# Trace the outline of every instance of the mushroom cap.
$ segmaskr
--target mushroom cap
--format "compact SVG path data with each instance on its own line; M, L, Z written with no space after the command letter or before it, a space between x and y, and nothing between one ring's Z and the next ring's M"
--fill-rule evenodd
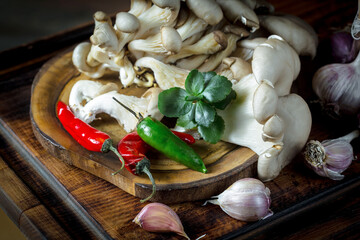
M166 49L170 52L175 52L173 53L179 52L182 46L182 39L180 35L177 30L172 27L165 26L161 28L161 37L162 43L165 49Z
M107 14L102 11L97 11L93 16L94 20L96 21L100 21L100 22L104 21L108 21L110 19L107 15Z
M156 5L161 8L165 8L167 7L173 9L179 9L180 7L180 0L152 0L152 2Z
M220 7L216 2L215 0L201 0L203 1L195 0L187 0L186 3L190 10L192 10L196 16L202 19L206 22L211 25L215 25L219 23L223 18L223 13Z
M137 31L140 27L140 22L137 17L130 13L126 12L120 12L116 14L116 19L115 24L117 29L123 32L128 33L133 33Z

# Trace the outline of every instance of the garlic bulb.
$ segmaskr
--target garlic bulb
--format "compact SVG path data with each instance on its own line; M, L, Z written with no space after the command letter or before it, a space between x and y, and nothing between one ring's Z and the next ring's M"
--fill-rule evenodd
M359 132L360 131L356 130L342 137L336 139L326 140L322 142L312 140L307 143L305 148L304 155L307 165L312 169L320 176L327 177L333 180L341 180L345 177L341 173L347 169L353 161L354 157L353 153L353 149L350 143L353 139L359 137Z
M333 34L330 38L331 50L331 54L333 59L335 63L347 63L352 61L355 59L357 54L359 50L359 45L358 41L354 41L350 33L343 31L339 32L337 32Z
M150 203L143 208L135 218L133 221L145 230L151 232L174 232L181 236L186 237L184 238L190 239L185 232L182 224L180 219L176 213L172 209L166 205L161 203Z
M270 216L274 213L269 209L271 202L270 191L260 180L252 178L245 178L235 182L227 189L224 192L217 196L211 197L217 199L213 199L206 201L218 205L222 208L222 210L232 217L239 220L246 221L256 221Z
M312 83L313 90L322 102L325 109L330 110L330 113L335 113L335 116L348 115L354 115L360 112L360 107L360 54L358 54L356 58L352 63L344 64L331 64L321 67L314 75Z

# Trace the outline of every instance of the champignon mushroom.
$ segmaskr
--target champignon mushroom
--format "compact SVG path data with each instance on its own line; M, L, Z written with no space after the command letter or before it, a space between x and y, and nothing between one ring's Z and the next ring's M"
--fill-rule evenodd
M215 0L186 0L186 3L190 10L192 10L197 17L202 19L206 22L211 25L215 25L219 23L223 18L223 13L220 7L216 2Z

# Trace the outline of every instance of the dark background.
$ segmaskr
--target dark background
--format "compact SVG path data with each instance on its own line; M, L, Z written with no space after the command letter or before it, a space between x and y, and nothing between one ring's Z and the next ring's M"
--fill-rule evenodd
M41 38L90 23L93 21L92 16L98 9L111 15L121 11L128 11L130 4L130 0L0 0L0 52L20 45L29 43Z

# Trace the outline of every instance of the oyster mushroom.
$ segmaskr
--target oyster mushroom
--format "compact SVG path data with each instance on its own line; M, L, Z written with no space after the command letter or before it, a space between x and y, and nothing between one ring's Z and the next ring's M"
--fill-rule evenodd
M112 99L115 97L125 105L137 112L141 113L141 115L145 117L150 115L159 121L163 116L157 108L157 103L158 95L162 90L158 88L152 88L146 92L139 98L138 97L121 94L114 90L109 92L114 86L104 86L100 83L89 83L88 81L84 82L79 81L77 85L70 91L69 105L74 107L75 116L87 123L90 123L96 119L96 115L100 113L105 113L116 119L120 125L124 128L125 131L130 132L135 129L138 121L130 112L122 107ZM85 100L86 104L80 104ZM98 89L103 89L102 91Z
M286 42L294 48L299 55L306 55L314 58L316 54L318 43L318 39L317 35L312 27L307 23L301 19L293 15L259 15L260 25L273 34L281 36Z
M235 51L231 54L231 56L241 58L245 60L245 61L249 61L252 59L254 50L257 46L263 43L267 40L267 38L257 37L259 38L247 39L243 39L237 42L237 47Z
M177 29L183 41L184 41L189 38L196 34L201 33L206 29L208 25L205 21L200 18L198 18L195 14L191 13L190 12L190 16L187 19L184 24L183 24L179 27Z
M164 90L173 87L184 87L185 81L189 71L184 69L181 69L175 66L166 64L154 58L148 57L144 57L139 59L135 63L135 67L145 68L150 69L153 73L156 82L160 88Z
M271 35L265 42L257 46L254 51L253 55L252 64L252 68L255 78L259 84L264 81L268 83L270 86L274 87L276 91L278 96L287 95L290 91L292 83L296 78L300 71L300 60L298 55L291 46L290 46L280 37L276 35ZM269 65L269 63L277 63L270 66L272 67L263 67Z
M255 10L261 10L259 11L264 12L265 9L267 13L273 13L275 9L274 6L265 0L240 0L252 9Z
M286 96L280 97L277 111L277 115L281 118L284 126L284 135L282 140L282 144L276 144L259 155L257 169L259 178L264 181L268 181L274 179L286 165L290 163L293 158L300 152L306 143L310 133L312 120L310 111L305 101L299 96L295 94L290 94Z
M90 38L91 43L94 45L98 46L106 51L109 51L113 53L117 53L119 51L118 47L118 43L119 43L117 35L113 27L112 28L111 20L104 12L100 11L99 11L94 14L95 27L93 35Z
M179 59L187 57L192 55L209 54L213 54L226 48L227 44L227 40L226 36L223 32L219 31L215 31L211 33L210 33L199 40L199 41L192 45L185 46L176 54L169 56L166 60L166 62L174 63L175 62Z
M167 27L165 26L161 28L159 33L149 37L145 39L138 39L131 41L128 45L129 50L133 52L136 51L140 51L149 53L160 54L165 54L169 55L177 52L181 49L182 41L180 36L178 32L172 27Z
M204 72L212 71L216 69L220 64L223 59L231 55L231 54L236 48L236 42L242 37L234 34L226 34L228 40L227 45L227 47L223 50L216 53L212 55L200 66L199 67L199 71Z
M107 68L105 64L98 63L93 65L90 65L87 60L89 54L92 47L92 45L91 44L87 42L83 42L83 43L78 44L75 48L72 55L72 61L74 65L80 72L84 73L88 76L94 78L99 78L104 75L106 68Z
M220 7L216 2L215 0L201 0L203 1L195 0L186 0L186 3L190 10L192 10L196 16L202 19L206 22L211 25L215 25L219 23L223 18L223 13Z
M267 181L275 178L280 172L301 150L307 141L311 127L311 114L305 101L299 96L295 94L290 94L279 98L275 114L264 123L266 124L261 124L255 119L253 109L253 102L254 94L259 86L253 74L248 74L232 86L237 94L237 98L232 104L227 107L226 111L219 111L219 114L224 118L226 128L222 140L249 148L259 155L258 164L258 177L263 181ZM265 103L261 108L266 108Z
M140 22L138 18L134 15L130 13L126 12L120 12L116 14L115 27L115 29L125 33L135 33L140 27Z
M251 66L249 63L244 60L240 58L234 57L229 57L224 59L216 71L219 74L228 78L229 79L233 80L238 81L249 74L252 73Z
M152 6L151 1L145 0L131 0L130 10L127 12L137 17Z
M98 96L111 91L118 90L118 88L116 84L112 83L105 84L105 85L99 82L90 80L78 80L73 86L71 90L71 92L69 96L69 105L72 110L77 117L80 116L81 109L83 108L84 102L85 100L85 103L89 101Z
M255 12L243 2L238 0L216 0L216 1L220 6L222 10L224 13L225 18L226 18L233 24L237 23L239 21L246 26L250 27L252 32L256 31L259 27L259 20Z
M199 66L205 62L205 60L210 56L207 54L202 54L200 55L195 55L185 58L178 60L175 65L180 68L190 70L198 68Z

